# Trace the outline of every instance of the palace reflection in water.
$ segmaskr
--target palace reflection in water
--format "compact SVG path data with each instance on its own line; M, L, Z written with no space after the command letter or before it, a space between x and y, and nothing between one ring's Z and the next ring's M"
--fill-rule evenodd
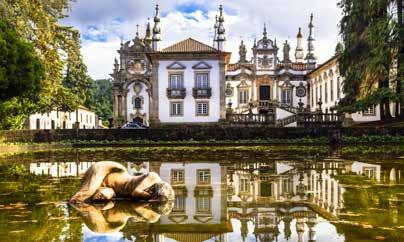
M176 193L173 209L170 214L161 217L157 223L148 224L146 229L129 220L124 229L125 233L131 235L131 239L140 238L146 238L150 241L200 241L277 241L281 240L304 241L317 241L317 235L324 226L320 225L330 218L336 218L344 207L344 196L345 188L336 177L342 174L355 174L361 176L366 176L374 181L392 184L402 183L402 169L386 165L334 159L307 162L301 161L246 162L242 163L218 162L126 162L126 167L131 174L146 173L150 171L156 172L166 181L170 182ZM29 165L30 172L39 175L49 175L53 177L80 176L95 162L34 162ZM345 240L335 233L336 240Z

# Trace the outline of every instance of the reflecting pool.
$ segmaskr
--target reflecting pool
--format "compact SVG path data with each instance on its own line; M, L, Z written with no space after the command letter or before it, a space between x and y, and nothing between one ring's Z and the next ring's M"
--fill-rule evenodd
M241 154L231 150L215 151L215 156L193 151L195 155L175 152L168 156L160 155L137 155L136 150L126 149L104 152L96 150L42 153L13 156L0 159L0 241L199 241L381 241L404 241L404 160L400 150L396 152L354 156L351 151L341 152L325 148L325 152L316 150L302 157L302 152L269 151L246 151ZM91 165L100 160L114 160L123 164L132 175L154 171L173 186L177 197L169 205L169 211L160 204L144 204L122 201L76 207L69 206L66 202L80 185L80 178Z

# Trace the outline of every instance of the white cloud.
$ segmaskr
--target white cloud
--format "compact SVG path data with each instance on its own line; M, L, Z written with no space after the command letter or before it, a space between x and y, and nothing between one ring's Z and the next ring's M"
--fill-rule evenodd
M315 36L316 40L315 45L319 63L323 62L333 55L336 44L339 38L337 25L340 17L340 11L336 5L338 0L252 0L248 1L242 0L223 1L193 0L182 0L178 1L171 0L161 2L162 17L161 21L163 41L161 46L168 46L186 38L191 37L210 45L212 44L214 17L218 12L217 7L222 2L225 10L225 23L227 38L227 50L232 52L232 60L236 61L238 57L238 45L242 38L246 44L249 54L255 37L258 39L262 37L262 28L265 21L268 26L268 36L272 39L276 38L280 50L284 41L288 39L291 44L293 50L296 44L295 37L300 26L306 39L308 32L307 28L310 13L314 12ZM139 33L144 34L144 27L147 21L147 17L153 17L155 1L111 0L79 0L72 8L71 16L63 21L63 23L73 25L82 32L83 40L82 50L84 59L89 69L90 76L96 79L107 78L112 71L113 60L117 55L116 51L120 46L119 42L121 37L126 41L134 38L137 24L141 25ZM192 4L205 8L186 12L179 12L177 7L182 4Z

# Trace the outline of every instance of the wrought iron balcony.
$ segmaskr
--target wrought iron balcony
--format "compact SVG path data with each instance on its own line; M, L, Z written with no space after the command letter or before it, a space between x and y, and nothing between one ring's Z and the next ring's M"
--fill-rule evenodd
M181 88L177 89L167 88L167 97L171 99L184 99L186 95L186 90L185 88Z
M211 88L193 88L193 97L196 98L210 98L211 96Z

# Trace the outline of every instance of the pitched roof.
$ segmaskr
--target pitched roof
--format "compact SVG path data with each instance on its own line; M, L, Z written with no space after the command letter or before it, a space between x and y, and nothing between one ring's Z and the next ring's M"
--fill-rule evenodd
M219 51L212 47L198 41L191 38L187 38L189 39L186 39L161 50L161 52L166 53L180 53L199 52L215 52Z

